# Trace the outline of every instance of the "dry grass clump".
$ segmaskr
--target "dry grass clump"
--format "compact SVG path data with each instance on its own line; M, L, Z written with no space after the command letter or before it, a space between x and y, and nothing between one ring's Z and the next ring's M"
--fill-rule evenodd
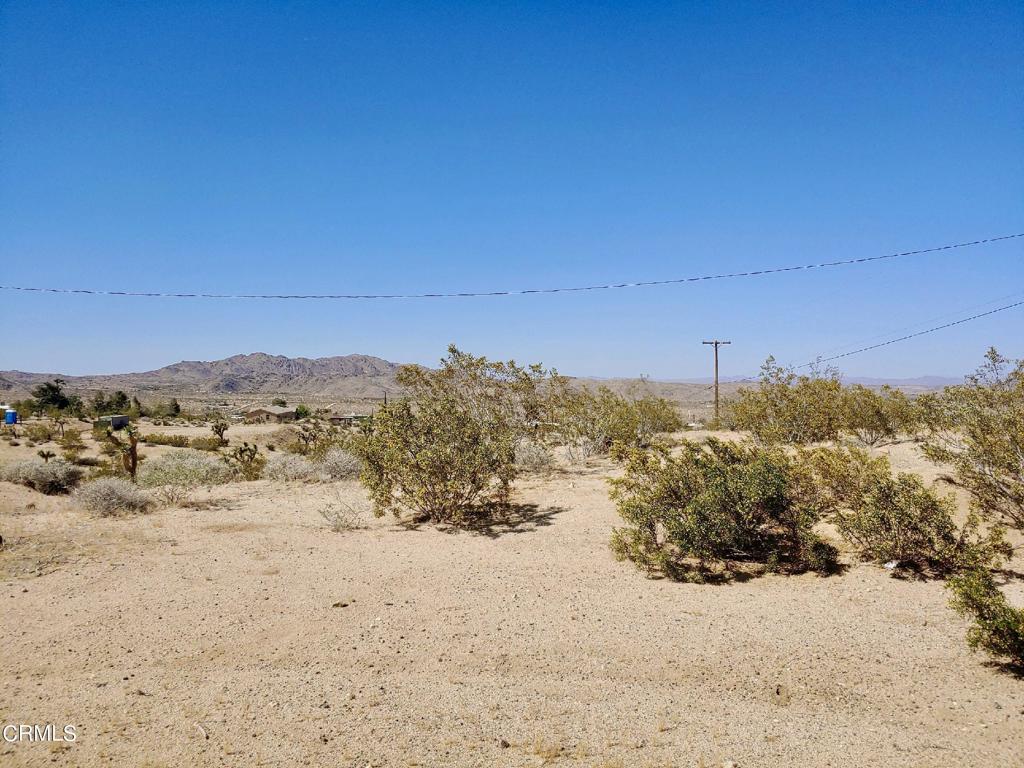
M69 493L80 481L83 475L82 470L65 460L57 458L46 462L30 460L17 462L4 467L0 475L0 479L23 485L48 495Z
M319 463L319 469L329 480L338 480L353 479L358 477L362 466L358 457L341 448L332 448L326 452L323 458Z
M144 513L150 510L153 505L153 500L148 494L130 481L117 477L101 477L85 484L77 490L75 497L85 508L102 516L112 516L125 513Z
M221 484L231 481L234 477L234 472L224 462L206 454L191 450L181 450L143 462L138 472L138 483L145 487L168 486L179 486L188 488Z
M334 500L319 510L320 515L324 518L329 528L334 532L339 533L358 529L364 527L365 511L359 506L349 503L337 495Z
M540 472L550 468L553 463L553 457L549 450L543 445L534 441L525 439L519 441L515 448L515 464L524 471Z
M275 454L268 459L263 470L263 477L270 480L279 481L294 481L317 482L323 479L318 467L311 461L303 456L295 454Z

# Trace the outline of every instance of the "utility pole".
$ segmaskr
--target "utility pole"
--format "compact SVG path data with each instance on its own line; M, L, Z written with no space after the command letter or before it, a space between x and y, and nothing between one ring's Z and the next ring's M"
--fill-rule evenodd
M717 339L710 341L703 341L702 344L707 345L712 345L714 348L714 405L715 421L718 422L720 414L719 381L719 358L718 351L720 345L729 345L732 341L722 341Z

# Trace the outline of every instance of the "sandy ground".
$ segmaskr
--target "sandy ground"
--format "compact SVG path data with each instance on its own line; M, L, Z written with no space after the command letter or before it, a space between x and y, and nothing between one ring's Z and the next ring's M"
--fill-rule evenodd
M0 530L8 545L0 555L2 722L76 724L79 739L71 744L0 744L0 765L263 766L723 766L992 766L1020 765L1024 749L1024 682L966 649L963 621L949 610L942 583L896 580L880 567L856 564L840 576L769 576L719 587L656 581L613 559L606 544L617 517L606 493L611 464L601 462L519 482L519 519L481 533L409 530L364 513L365 528L345 533L328 531L318 511L331 501L365 504L358 484L282 485L259 480L195 493L199 508L167 508L136 518L97 519L78 509L73 502L0 482ZM927 469L909 444L888 449L899 469ZM1024 583L1018 577L1004 587L1015 603L1024 604Z

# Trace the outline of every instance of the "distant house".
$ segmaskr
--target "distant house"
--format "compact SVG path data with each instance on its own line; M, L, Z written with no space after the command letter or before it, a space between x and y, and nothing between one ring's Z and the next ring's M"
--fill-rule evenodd
M116 431L123 429L129 425L129 417L126 415L113 415L103 416L93 422L93 430L102 430L109 429Z
M327 417L333 426L351 427L360 425L370 417L352 412L345 414L334 412Z
M260 406L249 409L243 413L247 423L282 423L295 421L296 417L296 412L294 408L270 405L272 406Z

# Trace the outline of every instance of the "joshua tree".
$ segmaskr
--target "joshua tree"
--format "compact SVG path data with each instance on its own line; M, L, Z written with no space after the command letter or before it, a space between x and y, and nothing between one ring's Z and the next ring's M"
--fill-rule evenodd
M211 425L211 430L218 439L221 445L227 445L228 442L224 436L230 425L224 420L220 418L216 418Z
M125 439L123 440L116 435L112 429L108 428L106 435L107 440L116 450L120 454L123 467L135 483L139 458L137 446L138 442L138 431L132 424L123 429Z
M50 459L55 457L56 454L51 451L47 450L37 450L37 455L44 460L44 463L48 463Z
M235 467L246 480L257 480L261 475L267 460L260 453L257 445L243 442L242 446L238 446L223 458L229 465Z

